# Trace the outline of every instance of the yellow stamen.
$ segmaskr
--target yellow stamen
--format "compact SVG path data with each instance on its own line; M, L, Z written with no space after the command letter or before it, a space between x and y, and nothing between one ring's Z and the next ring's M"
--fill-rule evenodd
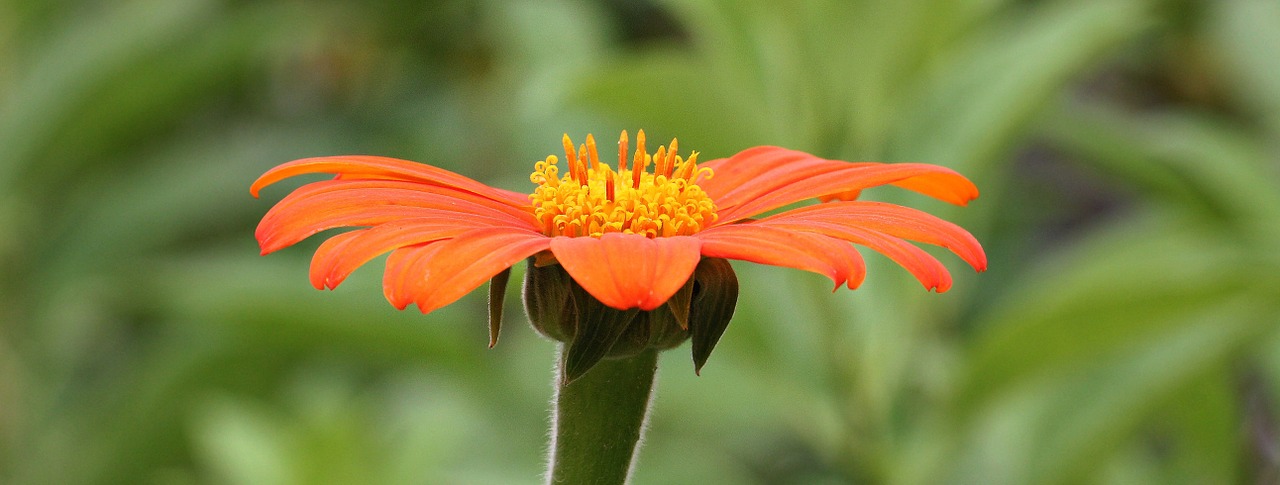
M547 236L595 237L614 232L641 234L651 238L693 234L714 223L717 217L715 204L695 181L705 171L707 178L712 174L710 169L696 167L696 151L686 160L676 155L676 140L669 147L660 146L655 154L649 154L644 148L645 135L640 130L637 134L637 146L632 167L627 169L628 138L625 131L619 139L619 165L617 169L599 163L597 148L594 137L588 136L586 144L575 151L567 134L563 139L570 166L563 177L559 176L556 157L552 156L536 163L529 180L538 185L530 197L534 215ZM654 174L647 171L649 164L655 164Z
M694 151L687 160L684 160L678 172L674 176L674 178L678 178L693 182L694 177L697 173L696 160L697 160L698 152Z
M646 155L647 157L647 152L645 148L645 135L643 130L638 130L637 137L637 146L634 159L632 164L634 168L640 168L643 166Z
M670 177L671 172L674 167L675 160L678 160L677 154L678 150L678 144L677 140L673 138L672 142L670 144L670 149L662 165L662 169L660 172L656 171L654 172L658 174Z
M654 175L665 175L664 171L665 165L664 165L667 158L666 147L660 146L658 150L653 154L652 159L654 162Z
M569 171L576 181L582 182L577 177L577 170L578 160L570 138L566 132L563 136L562 141L566 154L566 160L569 165Z
M642 160L633 167L633 187L638 189L643 175L648 171L649 166L653 159L650 155L646 154L642 157Z
M556 165L558 161L556 156L552 155L547 157L544 161L535 162L535 170L530 177L531 182L541 185L547 185L551 187L555 187L559 185L558 168Z
M619 155L618 172L620 173L628 168L627 167L628 137L627 131L623 130L619 140Z
M592 135L588 134L586 138L586 146L585 148L589 156L589 167L595 169L600 165L595 141Z

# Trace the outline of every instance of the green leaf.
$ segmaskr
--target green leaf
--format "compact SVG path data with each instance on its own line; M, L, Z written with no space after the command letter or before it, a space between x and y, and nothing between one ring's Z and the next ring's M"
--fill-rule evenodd
M987 329L973 348L963 402L975 404L980 397L988 397L1015 383L1063 368L1078 366L1114 352L1119 352L1179 323L1176 317L1215 305L1249 287L1250 273L1237 265L1233 248L1210 236L1196 237L1195 228L1153 216L1140 222L1132 220L1106 228L1085 242L1022 277L1023 281L1012 286L1019 289L992 306L995 313L978 319L980 328Z
M1023 13L984 27L985 34L942 55L948 62L922 81L913 98L921 101L910 109L895 137L894 159L927 161L955 168L971 177L983 178L999 151L1008 148L1036 111L1040 109L1083 70L1111 49L1140 32L1148 22L1142 1L1097 1L1044 3Z
M219 398L202 405L193 430L198 454L205 456L214 474L230 483L257 484L289 483L297 480L289 466L289 450L282 438L283 430L272 416L247 404L227 398Z
M1209 3L1209 28L1214 51L1224 62L1227 75L1225 81L1231 83L1236 102L1239 107L1261 118L1269 128L1273 137L1280 136L1280 63L1276 59L1276 46L1280 46L1280 3L1260 0L1223 0Z
M34 157L53 139L64 123L73 118L74 112L81 104L91 102L95 90L119 71L136 62L154 47L167 45L166 41L190 26L192 22L207 14L211 3L201 0L163 1L152 0L113 4L104 11L77 17L76 21L51 28L58 35L51 36L52 42L34 47L27 58L32 64L19 67L18 72L24 73L0 101L0 146L5 146L8 154L0 165L0 187L10 187L18 173L36 161Z
M1152 412L1159 410L1183 388L1219 366L1264 327L1255 312L1255 302L1238 298L1173 318L1163 330L1147 332L1144 338L1121 350L1078 362L1073 366L1050 370L1002 389L968 423L969 437L961 443L963 476L978 477L999 482L1038 484L1075 483L1095 477L1097 462L1125 443ZM983 457L1002 456L998 463Z
M1246 431L1240 427L1247 408L1246 398L1242 398L1240 379L1237 362L1227 362L1216 366L1206 366L1204 372L1173 393L1167 401L1167 409L1153 414L1153 419L1143 427L1157 428L1157 436L1169 436L1173 450L1167 464L1172 476L1189 477L1189 483L1239 483L1242 476L1237 469L1243 458L1242 454Z
M1081 162L1094 165L1108 174L1162 199L1185 207L1238 237L1260 241L1280 241L1280 178L1273 169L1273 155L1264 142L1244 134L1243 130L1224 121L1190 113L1178 112L1140 118L1121 114L1112 109L1098 106L1086 109L1071 109L1047 125L1049 135L1067 149L1085 155Z
M574 104L604 111L632 126L645 129L650 136L679 137L682 146L694 148L715 158L728 155L762 141L768 132L764 113L747 103L734 101L744 96L736 93L738 80L724 79L715 71L707 72L698 60L684 53L672 51L654 51L631 57L626 62L602 66L583 80L572 100ZM733 119L734 123L725 123L725 119Z

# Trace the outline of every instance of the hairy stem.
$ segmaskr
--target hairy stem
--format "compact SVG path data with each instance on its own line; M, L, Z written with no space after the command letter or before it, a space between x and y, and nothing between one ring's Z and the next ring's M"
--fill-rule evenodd
M647 350L635 356L617 360L603 359L583 376L566 385L558 378L553 420L552 443L547 478L549 484L592 484L609 485L626 483L643 433L657 366L657 351ZM562 345L559 356L562 363L566 346Z

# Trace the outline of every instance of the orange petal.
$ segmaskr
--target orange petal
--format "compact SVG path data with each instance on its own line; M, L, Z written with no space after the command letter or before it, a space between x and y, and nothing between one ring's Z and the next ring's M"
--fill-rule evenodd
M408 219L391 222L370 228L337 235L322 243L313 257L310 276L312 284L318 289L335 288L353 271L375 257L398 248L451 238L469 230L492 224L493 219L481 218L434 217Z
M951 203L963 205L979 195L976 187L966 178L947 168L933 165L908 163L888 164L873 162L847 162L822 159L803 152L767 146L745 150L730 158L710 161L702 165L715 171L714 177L700 179L699 183L718 205L720 217L717 224L727 224L769 210L802 200L859 190L880 185L890 184L918 192Z
M854 190L859 190L901 181L915 177L930 177L951 176L951 183L947 185L937 185L949 191L927 194L948 202L963 205L977 196L977 189L964 177L943 167L925 164L900 163L892 164L858 165L846 164L845 168L824 173L780 187L766 193L760 193L754 198L739 205L717 211L720 216L718 223L727 223L804 200Z
M702 252L704 256L741 260L770 265L795 268L820 274L828 277L838 286L848 283L850 288L855 288L865 278L865 265L860 255L848 242L815 234L781 229L757 224L737 224L717 227L700 232L695 236L702 240Z
M849 201L856 200L860 197L862 190L850 190L819 197L820 202L843 201Z
M312 258L309 275L310 283L317 289L333 289L337 287L337 283L329 285L330 279L329 275L336 259L341 257L343 249L354 239L359 237L369 229L362 229L335 235L324 241L317 249Z
M956 254L978 271L985 271L987 264L986 254L980 244L970 233L959 226L922 211L889 203L866 201L845 201L802 207L762 219L758 223L767 225L779 222L799 223L816 222L873 230L892 236L944 247Z
M858 227L810 221L796 222L780 222L774 221L767 226L791 231L817 233L840 239L870 248L888 257L912 273L926 289L946 292L952 285L951 275L942 263L918 247L902 239L876 231Z
M389 301L398 308L404 308L410 300L415 303L423 313L428 313L455 301L489 280L495 275L537 252L547 249L550 242L549 238L537 232L498 227L487 227L467 231L452 239L397 250L388 259L384 282L384 291Z
M499 225L532 230L537 226L529 212L483 196L456 189L401 181L381 180L344 181L336 180L313 183L301 187L279 202L264 216L255 233L264 254L289 246L313 234L330 228L353 226L372 226L409 218L443 216L461 219L480 217Z
M356 155L352 156L318 157L296 160L275 167L265 173L251 185L250 192L256 198L262 188L289 177L313 173L333 173L347 179L391 179L456 188L503 201L515 206L528 205L527 195L491 187L467 177L429 165L394 158Z
M549 246L559 262L575 281L599 301L611 307L621 310L636 308L646 311L652 310L662 305L686 283L700 259L700 239L687 236L665 237L650 239L637 234L609 233L598 238L586 237L555 237Z
M745 150L727 159L714 160L700 164L704 168L710 168L715 171L714 176L698 183L720 207L732 207L752 199L761 194L816 175L846 167L847 163L822 159L806 153L773 146L761 146Z
M439 241L404 247L393 251L387 258L383 281L384 294L389 302L397 309L402 310L412 303L417 293L424 290L423 273L427 264L436 257L443 245Z

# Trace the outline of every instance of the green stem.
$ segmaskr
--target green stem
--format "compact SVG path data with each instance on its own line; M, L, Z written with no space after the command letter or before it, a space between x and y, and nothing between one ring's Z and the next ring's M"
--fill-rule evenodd
M610 485L626 483L643 432L657 366L657 351L647 350L638 355L618 360L603 359L583 376L566 385L558 378L553 423L553 441L548 474L548 484L589 484ZM561 345L559 358L563 361L566 345Z

